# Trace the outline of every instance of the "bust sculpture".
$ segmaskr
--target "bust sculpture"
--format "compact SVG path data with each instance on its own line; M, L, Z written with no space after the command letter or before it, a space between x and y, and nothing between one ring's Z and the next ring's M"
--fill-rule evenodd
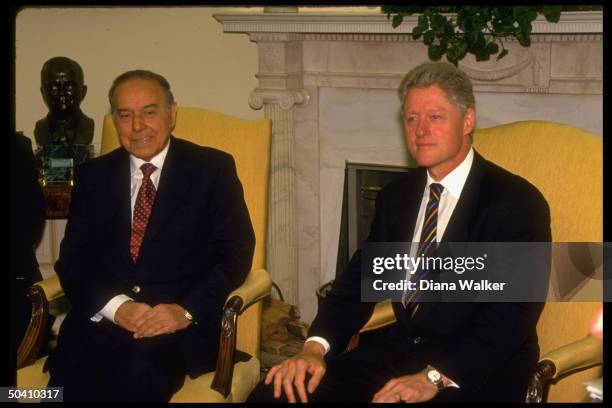
M92 141L94 129L94 121L81 112L80 105L86 94L87 87L84 83L84 77L82 67L76 62L66 57L54 57L45 62L41 71L41 92L45 103L49 110L47 115L36 123L34 134L38 146L55 145L70 145L74 144L89 145Z

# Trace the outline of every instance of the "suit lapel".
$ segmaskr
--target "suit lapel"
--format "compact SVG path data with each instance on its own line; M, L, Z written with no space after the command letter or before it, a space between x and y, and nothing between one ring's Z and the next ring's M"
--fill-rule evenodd
M402 196L398 198L397 202L404 204L398 206L400 211L399 216L399 221L391 226L391 237L390 241L403 242L411 242L421 201L427 178L425 168L418 168L414 170L414 177L409 178L406 188L401 190Z
M120 261L132 267L132 263L129 249L130 245L131 227L131 180L129 154L122 149L118 154L117 163L113 163L107 174L107 189L110 206L115 206L111 219L111 223L115 238L114 240L117 244L119 253Z
M414 170L413 177L408 177L405 188L401 190L401 196L396 203L401 203L399 206L399 222L391 226L390 241L405 242L409 244L412 240L424 189L427 181L426 168L420 167ZM407 325L409 321L406 310L401 302L393 302L392 305L398 323L402 325Z
M474 219L477 214L479 194L480 190L484 160L475 150L474 155L473 163L465 183L464 187L442 238L441 242L464 242L469 241L470 233L470 228Z
M156 198L152 210L142 246L140 252L140 258L146 255L147 248L152 239L160 232L160 228L165 224L175 211L176 207L180 204L183 195L193 180L189 177L189 169L192 162L188 161L186 156L182 151L182 147L177 139L171 136L170 146L163 167L158 186Z

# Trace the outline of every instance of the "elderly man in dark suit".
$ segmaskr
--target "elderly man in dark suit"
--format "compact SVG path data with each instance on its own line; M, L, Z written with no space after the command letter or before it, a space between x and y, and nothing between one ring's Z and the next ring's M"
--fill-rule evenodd
M272 368L261 386L254 393L253 400L271 399L283 396L290 401L368 401L381 402L464 401L524 401L529 374L537 361L539 352L535 327L544 304L538 302L526 303L393 303L397 322L368 343L345 353L349 339L366 323L375 304L361 302L360 279L362 252L358 249L345 271L334 282L332 291L324 300L313 322L302 352ZM414 68L404 79L401 86L402 112L408 150L421 168L386 187L378 194L375 217L367 240L373 242L413 242L413 251L418 246L420 254L440 242L510 242L551 241L549 208L541 193L530 183L484 159L470 145L475 123L475 103L471 83L465 74L452 65L444 63L425 63Z
M251 266L254 243L254 234L232 157L224 152L196 145L171 136L176 117L176 105L167 80L151 71L128 71L116 78L109 92L112 114L122 147L77 168L68 222L60 253L58 274L72 307L61 328L57 346L50 358L51 386L64 386L64 400L115 401L168 401L182 385L186 374L196 376L214 368L222 307L226 296L243 282Z

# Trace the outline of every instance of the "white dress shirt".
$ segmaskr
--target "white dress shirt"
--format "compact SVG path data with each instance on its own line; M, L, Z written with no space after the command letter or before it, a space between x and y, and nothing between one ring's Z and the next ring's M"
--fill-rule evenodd
M410 257L415 257L420 241L420 236L424 217L429 196L430 184L437 183L442 185L444 189L441 195L438 210L438 216L436 242L439 242L443 236L451 216L456 206L472 166L474 155L473 148L471 148L463 161L440 181L435 181L427 171L427 182L423 193L420 207L414 230L410 252ZM306 341L314 341L319 343L325 348L325 354L330 350L330 346L327 340L318 336L313 336L306 339ZM452 380L450 386L458 387ZM407 271L407 279L413 276Z
M140 167L147 162L130 154L131 206L132 219L134 211L137 195L143 180L143 174ZM90 318L93 322L98 322L105 318L115 323L114 317L118 308L125 302L134 299L124 294L119 294L112 298L100 311ZM170 141L168 142L162 151L152 158L149 162L153 164L156 168L150 178L157 190L161 173L169 147Z
M435 181L427 171L427 182L424 190L418 215L414 230L410 252L410 257L415 258L420 242L420 237L423 225L426 209L430 194L430 184L435 183L441 184L444 187L438 205L436 241L438 243L441 241L451 216L455 208L468 176L473 162L473 149L470 149L463 162L448 174L441 181ZM405 279L409 280L413 275L408 271ZM402 300L405 304L405 297L406 293L405 291Z

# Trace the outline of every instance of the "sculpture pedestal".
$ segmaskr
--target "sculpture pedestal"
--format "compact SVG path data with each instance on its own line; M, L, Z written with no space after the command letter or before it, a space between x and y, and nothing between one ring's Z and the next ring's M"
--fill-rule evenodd
M63 219L67 218L70 202L72 186L69 184L50 184L42 187L42 189L46 203L46 219Z

